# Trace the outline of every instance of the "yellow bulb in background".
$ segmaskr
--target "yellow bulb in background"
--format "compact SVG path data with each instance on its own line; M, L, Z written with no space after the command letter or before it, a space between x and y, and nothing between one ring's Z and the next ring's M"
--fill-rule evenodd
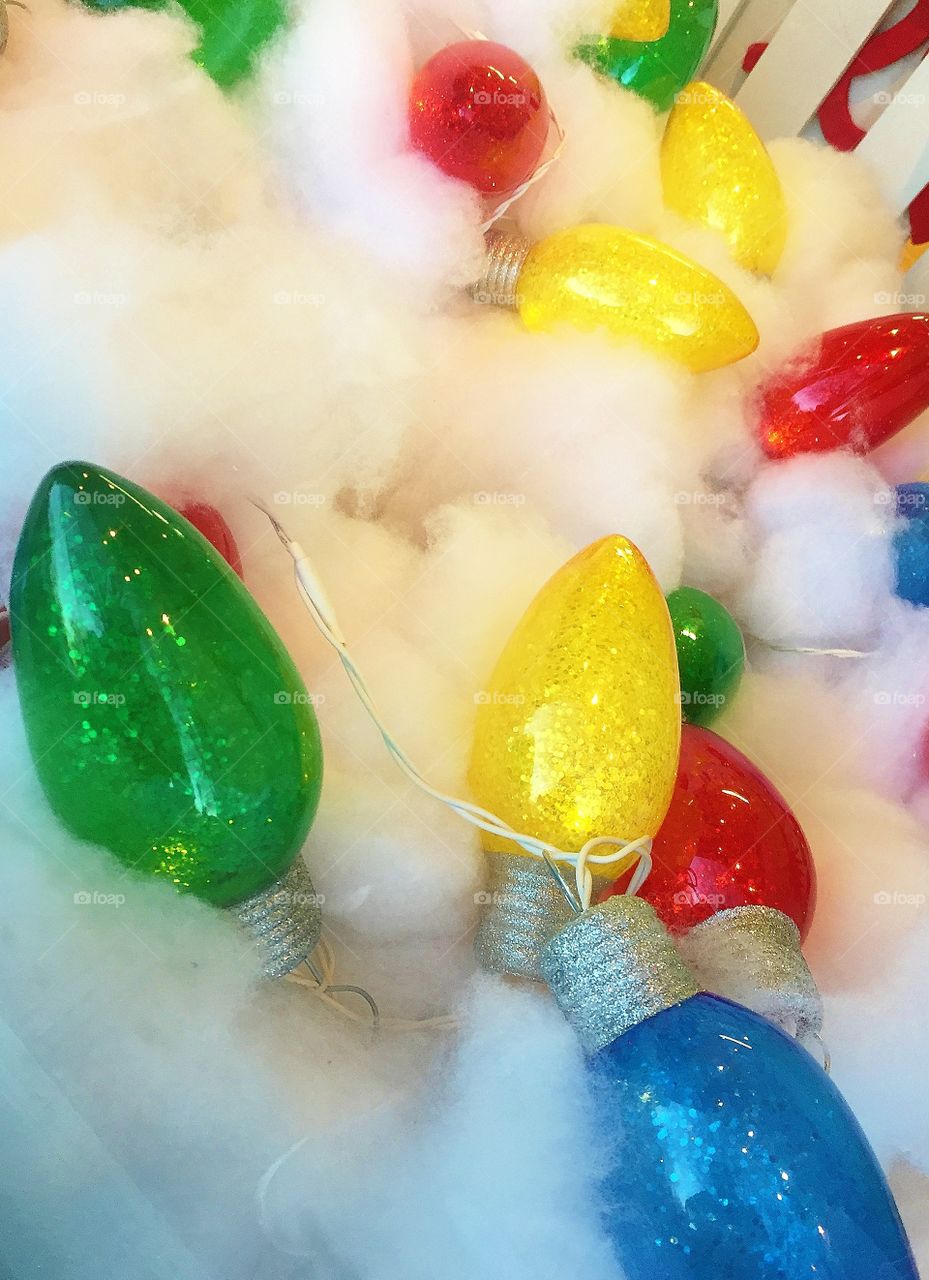
M728 365L754 352L760 339L754 322L735 294L717 277L675 250L649 237L605 224L585 224L550 235L530 248L519 273L516 288L516 305L528 329L545 331L564 323L583 330L605 329L617 338L637 340L700 373Z
M660 158L664 198L668 208L725 236L734 259L746 269L770 275L779 263L786 240L788 225L786 206L780 181L765 147L745 115L726 95L705 82L694 82L679 93L665 127Z
M914 244L910 237L904 246L900 256L899 267L900 271L905 273L920 259L929 247L929 243Z
M627 538L610 535L578 553L543 586L516 627L497 664L478 714L469 777L477 801L518 831L550 842L566 852L577 852L592 836L607 835L629 839L656 834L669 805L678 766L681 715L675 641L665 599L644 557ZM488 852L525 853L510 841L485 834L484 847ZM622 868L615 863L600 873L614 878Z
M643 42L659 39L667 33L670 25L670 0L627 0L617 11L608 34L612 38Z

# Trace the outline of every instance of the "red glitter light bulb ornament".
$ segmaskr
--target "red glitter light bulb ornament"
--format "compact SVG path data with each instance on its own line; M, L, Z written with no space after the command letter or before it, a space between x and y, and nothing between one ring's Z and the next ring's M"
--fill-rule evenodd
M705 989L747 1005L800 1038L818 1035L822 1025L822 1001L801 949L815 906L815 871L811 852L799 824L782 796L755 766L731 744L708 729L684 723L678 774L669 810L652 844L652 871L639 891L678 940L679 949ZM629 872L605 890L601 900L627 889Z
M505 45L477 39L454 43L439 51L421 68L412 85L409 110L411 143L447 174L468 183L483 194L508 194L529 178L537 166L546 143L550 114L539 78L524 58Z
M231 529L222 514L211 504L195 500L175 506L178 512L196 528L213 546L223 557L240 578L244 578L241 556Z
M786 801L758 769L730 743L708 729L684 723L677 779L669 809L652 845L652 870L639 893L652 903L659 917L673 933L682 934L721 910L750 905L774 908L793 919L803 939L808 931L815 902L815 872L808 842ZM627 873L611 885L601 898L624 891L632 873Z
M845 448L857 453L867 453L898 432L929 407L929 313L904 313L862 321L825 332L761 387L758 431L762 447L769 458L782 459L799 454Z

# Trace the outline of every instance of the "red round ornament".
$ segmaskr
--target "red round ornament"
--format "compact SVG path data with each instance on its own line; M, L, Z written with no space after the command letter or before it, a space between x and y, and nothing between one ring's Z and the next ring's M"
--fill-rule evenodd
M682 933L721 910L748 904L777 908L794 920L804 938L810 925L815 904L815 869L807 840L785 800L759 770L729 742L707 729L684 723L678 776L668 813L652 844L653 868L640 892L672 932ZM600 896L600 900L625 890L632 873L625 873Z
M177 510L187 520L206 538L223 557L240 578L244 577L240 552L229 525L219 511L211 505L200 501L193 501L177 506Z
M432 57L420 70L413 83L410 99L410 134L413 147L423 152L444 172L473 186L482 193L507 194L527 179L537 166L548 135L549 115L546 99L537 75L523 58L506 46L491 41L469 40L451 44Z
M761 388L758 430L762 447L770 458L783 459L797 454L845 448L865 454L898 432L929 407L929 314L902 313L847 325L822 334Z

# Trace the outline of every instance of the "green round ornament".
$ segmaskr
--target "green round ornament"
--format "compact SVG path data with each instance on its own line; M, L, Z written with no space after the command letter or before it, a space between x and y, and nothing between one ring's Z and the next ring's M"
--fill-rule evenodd
M199 532L167 504L120 476L86 462L57 465L42 481L29 508L15 555L10 601L15 672L28 741L40 781L55 812L72 834L110 849L123 865L160 878L219 907L241 903L275 883L295 861L317 808L322 776L322 756L317 719L302 681L279 638L237 575Z
M695 588L681 587L666 597L675 636L680 674L682 716L689 723L706 727L720 715L726 703L735 693L741 681L745 663L745 646L740 628L728 610L711 596Z
M676 94L693 79L707 53L718 20L718 0L671 0L669 25L666 34L654 40L640 41L605 36L583 40L575 51L576 55L598 72L613 79L652 103L662 113L673 105Z

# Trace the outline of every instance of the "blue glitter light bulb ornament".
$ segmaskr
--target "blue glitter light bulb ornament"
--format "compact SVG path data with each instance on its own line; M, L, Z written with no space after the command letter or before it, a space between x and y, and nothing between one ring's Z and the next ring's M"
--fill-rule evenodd
M807 1051L764 1018L722 998L698 992L695 982L648 902L624 895L581 913L548 943L542 954L542 971L589 1056L589 1083L605 1144L601 1198L604 1222L625 1280L918 1280L915 1264L893 1198L865 1136L834 1084Z
M896 515L904 521L894 534L892 546L895 575L895 593L899 598L923 607L929 606L929 483L917 481L899 484L895 487Z

